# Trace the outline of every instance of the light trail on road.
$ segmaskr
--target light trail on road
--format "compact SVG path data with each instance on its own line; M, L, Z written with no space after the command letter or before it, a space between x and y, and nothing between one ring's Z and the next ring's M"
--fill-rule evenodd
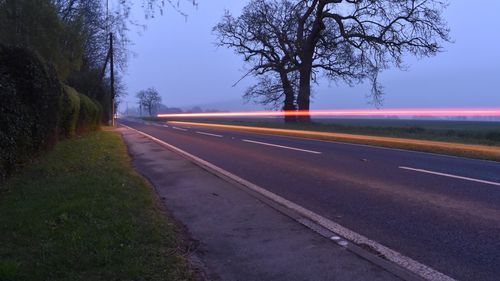
M225 129L267 134L286 135L309 138L316 139L350 141L371 144L390 144L390 146L404 148L407 146L415 148L416 147L425 148L429 149L429 147L438 148L442 151L470 151L478 154L487 155L500 155L500 148L497 146L478 145L426 140L402 138L365 135L344 133L328 132L304 130L274 128L246 126L206 123L179 121L168 121L169 124L181 126L191 126L218 129Z
M258 111L236 112L214 112L192 113L158 114L157 117L162 118L170 118L209 117L268 117L291 116L354 116L352 117L361 116L425 116L429 117L434 116L451 116L484 117L500 117L500 108L415 108L413 109L348 109L326 110L294 111Z

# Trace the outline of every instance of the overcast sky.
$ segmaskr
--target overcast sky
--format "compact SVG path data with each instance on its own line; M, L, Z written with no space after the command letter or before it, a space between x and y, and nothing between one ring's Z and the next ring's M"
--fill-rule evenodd
M144 12L139 5L132 10L135 19L145 23L148 29L131 28L130 37L133 43L131 50L134 54L130 59L124 80L127 88L128 96L125 100L131 107L136 103L135 92L153 86L160 92L164 104L170 107L181 107L185 108L199 105L206 109L235 110L255 110L263 107L244 103L242 95L246 88L254 82L253 78L246 79L235 87L231 86L244 74L242 58L234 54L232 50L216 47L212 28L221 18L226 8L237 16L248 1L224 0L211 1L201 0L197 9L190 6L183 1L183 9L190 15L187 21L171 9L166 9L165 15L144 21ZM384 108L431 107L500 107L500 18L497 14L500 10L500 0L462 1L456 0L452 2L444 15L449 24L454 43L444 45L444 52L433 57L420 60L410 57L406 60L409 70L405 71L393 69L384 72L379 80L385 88ZM314 86L313 109L357 108L373 108L366 96L369 92L368 85L359 85L352 87L322 81L320 85Z

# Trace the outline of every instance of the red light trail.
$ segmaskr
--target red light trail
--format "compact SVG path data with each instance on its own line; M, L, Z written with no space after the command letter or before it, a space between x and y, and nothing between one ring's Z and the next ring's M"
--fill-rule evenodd
M350 109L328 110L293 111L259 111L237 112L215 112L193 113L159 114L156 117L163 118L173 117L178 118L201 117L267 117L292 116L329 116L333 117L338 116L350 116L354 117L359 116L434 116L451 116L500 117L500 108L418 108L414 109Z

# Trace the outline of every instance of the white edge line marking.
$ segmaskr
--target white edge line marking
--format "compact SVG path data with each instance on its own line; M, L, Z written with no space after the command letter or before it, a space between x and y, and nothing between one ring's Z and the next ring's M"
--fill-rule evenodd
M241 178L213 164L176 147L147 134L122 124L121 125L149 138L158 143L182 155L201 167L209 171L219 174L252 190L266 197L275 202L284 206L313 221L331 231L357 244L367 244L384 255L388 260L428 280L447 281L454 281L456 280L430 267L420 263L366 237L340 225L305 208L267 190Z
M214 134L204 132L196 131L197 134L200 134L210 136L222 138L224 136L220 135Z
M459 179L476 182L486 184L498 186L500 186L500 183L489 181L477 179L461 176L450 174L445 173L437 172L421 169L412 168L410 167L400 166L399 168L401 169L425 173L442 176Z
M317 154L322 154L322 152L315 151L303 149L296 148L287 146L279 145L268 143L256 141L245 139L244 139L241 141L251 143L258 144L275 147L287 149L293 150L310 153Z
M182 128L173 126L172 128L176 130L185 131L187 131L187 129Z

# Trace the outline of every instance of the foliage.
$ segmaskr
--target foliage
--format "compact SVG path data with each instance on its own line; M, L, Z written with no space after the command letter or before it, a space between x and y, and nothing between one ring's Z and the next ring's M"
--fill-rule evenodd
M57 125L59 114L59 101L62 91L57 75L52 67L47 67L42 58L33 52L20 48L3 48L0 52L0 64L5 67L16 88L16 94L19 100L27 109L31 118L34 121L30 129L32 133L33 151L36 152L41 149L50 148L55 142L57 138Z
M103 107L109 111L110 104L109 83L106 79L105 64L109 48L109 34L112 33L114 38L114 52L115 72L125 69L128 52L127 29L129 8L127 3L121 3L117 6L117 10L113 10L108 13L105 5L107 1L97 0L6 0L0 2L0 42L9 45L32 49L40 54L46 61L51 63L55 66L60 80L79 91L99 101ZM122 83L117 79L116 94L118 98L124 93Z
M21 103L16 94L15 86L12 82L4 66L0 65L0 154L0 181L12 173L17 163L28 161L32 148L30 138L31 133L29 129L33 126L33 121L26 106Z
M69 137L73 135L75 131L84 132L97 129L100 123L102 110L101 106L86 96L79 94L73 89L67 86L62 87L54 68L46 65L42 58L35 53L19 47L6 47L0 45L0 107L0 180L12 173L17 166L27 162L42 151L51 149L57 141L60 134Z
M61 135L70 138L74 136L76 132L77 126L80 110L80 98L78 92L74 89L66 85L65 84L63 94L61 97L60 105L61 109L60 126L60 131Z
M158 207L160 203L144 179L137 175L132 169L125 145L116 133L102 131L88 134L84 136L60 142L55 149L0 186L0 280L162 280L193 280L185 256L185 249L176 226Z
M100 123L102 109L98 103L94 101L90 98L85 95L79 93L80 107L77 126L77 132L80 133L86 132L94 130L98 128Z
M61 21L54 5L51 0L5 0L0 3L0 42L10 45L28 48L35 50L47 61L52 62L55 66L59 75L63 78L67 76L72 70L78 69L81 63L81 56L83 52L82 43L83 39L78 27L75 23L65 22Z
M59 117L59 101L62 91L54 68L46 66L43 60L33 52L20 48L9 48L0 46L0 64L2 80L2 98L1 113L2 159L4 170L11 171L16 163L25 161L42 150L51 148L57 140L57 128Z

